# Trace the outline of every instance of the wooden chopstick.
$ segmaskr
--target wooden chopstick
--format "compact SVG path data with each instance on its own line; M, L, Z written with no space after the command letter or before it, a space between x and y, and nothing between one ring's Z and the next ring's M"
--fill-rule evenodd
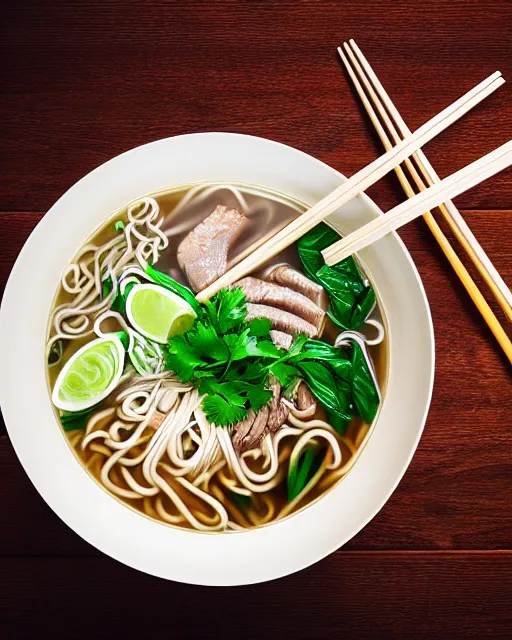
M332 266L380 239L392 231L397 229L423 214L425 210L437 206L446 200L457 196L512 164L512 139L495 150L411 198L399 204L385 215L374 219L322 251L322 254L327 265Z
M458 119L504 83L500 73L496 72L464 95L390 150L356 173L343 184L285 227L254 252L232 268L196 296L200 302L204 302L220 290L231 285L260 266L267 260L283 250L344 204L376 182L418 149Z
M422 215L426 223L469 295L511 363L512 363L512 342L466 268L429 210ZM338 49L341 57L360 97L387 151L392 147L392 143L384 130L357 77L351 65L344 55L342 50ZM389 113L398 121L402 118L387 95L372 69L372 82L382 97L386 96ZM400 165L395 171L407 197L412 198L416 193ZM408 158L405 163L416 183L421 182L424 190L425 185L417 174L414 166ZM386 112L377 98L374 102L381 116ZM428 167L430 164L420 149L417 154L424 157ZM392 134L392 122L390 130L389 123L385 123ZM361 69L360 76L364 78L364 73ZM371 69L368 62L366 68ZM373 94L369 92L373 100ZM355 42L350 42L355 46Z
M512 321L512 293L476 238L453 202L449 201L440 205L439 209L445 218L456 238L468 255L489 287L508 319ZM344 47L367 92L395 143L399 142L401 138L411 134L409 129L362 52L354 40L350 40ZM405 164L418 188L422 190L441 180L421 149L411 156L418 166L419 173L410 159L405 159ZM343 54L342 50L338 48L341 57L352 78L350 65ZM385 132L376 126L379 135L384 142ZM388 114L387 110L394 121L394 125Z

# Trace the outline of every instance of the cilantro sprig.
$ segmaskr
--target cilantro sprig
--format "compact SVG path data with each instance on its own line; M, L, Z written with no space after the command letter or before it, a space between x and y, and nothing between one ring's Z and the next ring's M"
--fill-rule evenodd
M222 290L203 306L204 312L200 314L193 327L185 334L173 337L169 342L165 368L173 371L182 382L192 382L204 396L202 407L208 420L220 426L230 426L243 420L251 409L256 413L272 399L272 392L269 388L269 378L273 364L286 355L286 351L276 348L270 338L271 322L262 318L245 322L247 312L245 295L239 287L229 290Z

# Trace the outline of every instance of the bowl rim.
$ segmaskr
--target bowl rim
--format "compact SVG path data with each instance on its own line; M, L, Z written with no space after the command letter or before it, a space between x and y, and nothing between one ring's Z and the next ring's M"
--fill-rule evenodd
M328 555L355 535L379 512L396 488L408 467L422 435L432 396L435 364L435 351L432 318L422 282L413 260L399 236L394 232L389 239L405 260L410 271L422 309L426 333L423 337L429 347L425 352L431 363L425 373L427 381L420 413L416 419L415 438L408 444L408 454L401 460L400 468L377 501L351 528L350 533L332 537L322 536L318 550L302 559L297 555L283 564L275 553L268 554L268 567L255 571L245 562L230 567L226 574L213 576L209 569L191 571L189 576L186 566L180 566L178 557L173 558L175 564L167 562L164 569L154 566L154 559L149 562L132 557L133 545L126 545L120 551L112 547L112 535L108 540L101 535L93 535L90 522L85 526L83 513L87 510L92 515L94 508L89 502L98 498L94 491L87 491L83 512L76 504L71 509L69 499L44 480L41 467L31 442L27 442L20 424L28 409L21 410L19 391L15 387L16 376L3 369L0 390L0 400L9 437L26 472L38 491L56 514L82 537L105 553L128 565L148 573L170 579L197 584L220 585L248 584L272 579L298 571ZM16 289L27 277L33 254L45 234L61 221L71 202L86 191L110 171L134 160L137 165L137 155L159 156L162 147L209 146L220 151L226 146L264 148L319 170L331 179L341 181L345 179L343 175L325 163L297 149L269 139L243 134L219 132L206 132L163 138L131 149L111 159L94 169L65 192L50 209L29 236L14 265L5 288L0 314L0 356L5 363L16 364L15 341L9 338L16 323L16 312L20 307L16 299ZM243 532L243 536L259 537L258 546L268 551L272 542L272 534L282 523L276 523L269 527ZM187 540L191 533L161 525L135 513L136 519L149 521L152 526L172 531L176 544L198 547ZM218 551L222 545L205 543L205 549L196 549L199 553L198 562L208 563L212 549ZM383 213L367 195L358 196L374 217ZM303 510L287 522L311 520L314 506ZM326 506L322 511L325 517L328 500L334 506L333 497L343 482L316 503ZM194 532L194 539L235 539L232 535L198 536ZM100 512L112 526L108 503L102 502ZM93 487L105 493L82 467L78 467ZM39 306L49 308L49 301L39 300ZM69 260L58 257L62 269ZM299 554L301 550L295 543L294 550ZM74 465L76 460L69 450ZM130 512L123 504L118 506ZM288 532L289 524L282 530ZM114 209L110 206L108 216ZM46 327L47 314L43 320ZM46 384L43 392L47 395Z

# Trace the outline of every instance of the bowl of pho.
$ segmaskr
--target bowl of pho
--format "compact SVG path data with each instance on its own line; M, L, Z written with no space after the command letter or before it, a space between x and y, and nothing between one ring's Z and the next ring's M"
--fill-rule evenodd
M168 579L207 585L232 585L259 582L289 574L322 559L354 536L382 507L404 474L421 435L432 393L434 346L430 312L418 272L395 232L333 268L325 265L320 251L383 212L366 196L360 195L258 269L201 303L195 296L345 180L336 170L293 148L264 139L232 133L190 134L157 141L124 153L91 172L65 193L34 230L13 268L2 303L0 341L3 368L0 400L9 434L22 465L45 500L70 527L94 546L131 567Z

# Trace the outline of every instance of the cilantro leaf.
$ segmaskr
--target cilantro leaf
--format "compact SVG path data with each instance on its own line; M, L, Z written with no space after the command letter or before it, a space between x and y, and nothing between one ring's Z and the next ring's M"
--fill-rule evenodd
M232 404L219 395L208 395L203 399L202 408L208 421L219 426L231 426L241 421L247 417L248 410L243 407L237 406Z
M278 381L282 387L287 387L296 379L301 375L299 371L296 367L290 365L283 362L277 362L272 364L269 368L270 374L274 376Z
M265 367L257 361L252 362L244 360L242 361L234 362L228 371L224 376L224 380L229 381L234 381L242 379L251 382L262 380L266 380L266 375L267 373Z
M206 306L210 321L215 327L219 334L224 334L238 327L244 323L247 312L245 295L240 286L232 289L223 289L216 294L211 300L206 303Z
M271 322L266 319L256 319L246 323L246 298L241 288L222 290L201 306L194 326L185 334L171 338L166 353L166 367L184 382L192 382L204 397L202 402L207 419L220 426L230 426L244 419L250 409L257 412L272 400L272 391L268 388L270 375L274 376L285 390L293 389L302 378L327 412L331 423L340 433L344 432L352 416L357 413L370 421L377 411L379 399L364 358L356 349L337 348L320 340L312 340L303 334L296 335L288 351L276 347L270 339ZM171 291L176 284L170 277L150 269L152 277L168 284ZM312 454L308 454L300 480L309 482L308 461ZM365 300L360 300L363 307L367 304Z
M255 340L248 346L248 355L255 356L278 358L285 353L284 350L277 348L271 340Z
M248 322L250 331L250 335L253 336L269 339L270 333L272 327L272 323L269 319L265 318L254 318Z
M204 362L193 347L188 343L185 335L176 335L170 341L166 361L166 368L174 373L183 382L188 382L192 380L196 367L201 367Z
M206 393L210 395L220 395L231 404L238 407L244 407L247 399L238 392L244 390L235 384L226 382L220 383L211 378L204 378L201 382L199 389L200 393Z
M267 404L271 400L273 395L272 391L265 388L257 384L250 387L247 391L247 396L251 407L254 411L256 413Z
M208 326L201 322L196 322L193 328L186 335L191 346L195 348L197 354L202 357L209 358L221 363L227 362L230 356L230 353L225 341L219 337L214 327L208 324Z
M240 334L229 334L224 336L224 341L228 346L231 356L231 360L234 361L241 360L251 355L251 349L256 348L256 338L249 335L249 327Z
M294 338L291 346L287 353L287 358L291 358L301 353L309 339L306 334L295 334Z

